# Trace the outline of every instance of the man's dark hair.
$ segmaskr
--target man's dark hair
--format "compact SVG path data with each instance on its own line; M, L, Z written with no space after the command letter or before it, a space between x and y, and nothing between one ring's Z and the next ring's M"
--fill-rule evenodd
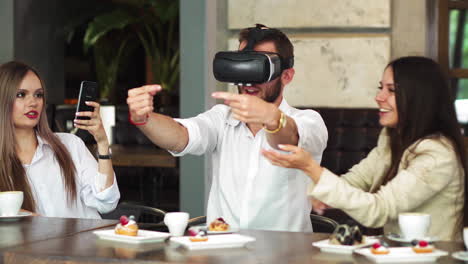
M285 59L294 57L294 49L292 44L288 37L284 33L277 29L273 28L269 28L267 26L260 24L256 24L256 28L257 27L265 28L269 29L271 33L266 35L261 39L259 39L255 45L270 41L273 42L280 56ZM249 31L255 28L254 26L249 28L245 28L240 31L239 36L239 43L243 42L248 40Z

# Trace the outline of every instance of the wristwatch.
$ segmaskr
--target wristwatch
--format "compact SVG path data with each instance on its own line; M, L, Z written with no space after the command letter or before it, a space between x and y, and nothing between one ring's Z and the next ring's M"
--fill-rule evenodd
M98 159L111 159L112 155L112 151L110 147L108 149L108 153L107 155L103 155L99 154L99 152L97 153Z

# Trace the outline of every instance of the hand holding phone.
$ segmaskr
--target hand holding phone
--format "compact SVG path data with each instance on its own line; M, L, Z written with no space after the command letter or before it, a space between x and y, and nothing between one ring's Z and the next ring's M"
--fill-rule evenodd
M82 81L81 83L78 102L77 108L76 112L86 112L90 111L90 112L94 111L94 107L86 105L85 101L90 101L97 102L98 85L96 82L86 81ZM77 116L76 119L89 120L90 118L91 117L83 116Z

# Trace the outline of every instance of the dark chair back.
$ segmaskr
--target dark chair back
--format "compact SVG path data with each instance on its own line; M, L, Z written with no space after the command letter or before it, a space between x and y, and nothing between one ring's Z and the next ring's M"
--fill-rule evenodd
M313 232L318 233L331 233L335 230L338 225L339 224L335 221L329 218L322 216L314 214L310 214L310 218L312 223L313 231Z
M111 212L105 214L101 214L103 219L119 219L123 215L129 216L131 215L135 216L136 222L141 223L159 223L163 222L166 212L160 209L138 204L127 202L121 202L116 208L116 209Z

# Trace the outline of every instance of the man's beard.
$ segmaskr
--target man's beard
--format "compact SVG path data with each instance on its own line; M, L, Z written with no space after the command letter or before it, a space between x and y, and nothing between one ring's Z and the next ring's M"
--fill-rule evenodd
M280 95L282 90L281 83L280 79L279 78L275 81L277 82L271 86L267 91L264 99L265 101L271 103L275 102Z
M267 88L266 87L265 97L263 98L262 99L267 102L271 103L275 102L280 95L282 90L281 83L280 79L278 78L273 85ZM241 86L238 86L238 91L240 95L242 93L242 89Z

